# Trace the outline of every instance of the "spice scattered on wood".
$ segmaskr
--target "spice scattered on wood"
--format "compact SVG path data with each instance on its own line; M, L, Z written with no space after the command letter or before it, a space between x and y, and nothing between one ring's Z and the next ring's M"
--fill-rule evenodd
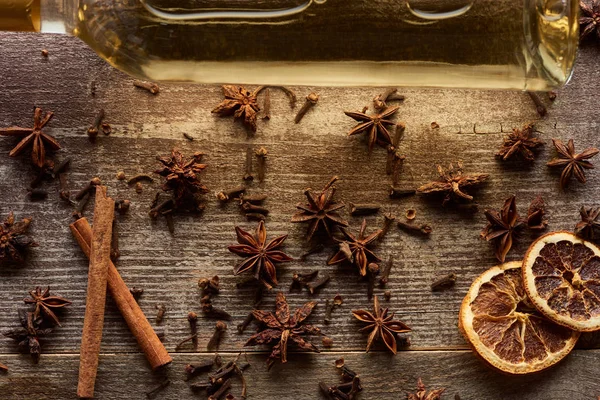
M49 55L49 51L46 49L42 49L41 52L42 56L47 58Z
M189 364L185 366L186 380L189 380L194 377L204 372L209 372L212 368L215 363L213 358L209 359L201 360L199 363L193 365Z
M323 273L321 277L319 277L316 281L307 283L306 286L310 293L310 294L314 294L317 290L326 284L330 279L330 278L329 274L325 273Z
M54 168L52 171L52 178L55 178L61 174L67 171L70 166L71 162L71 158L67 158L63 159L60 163L55 164Z
M127 182L128 185L132 185L136 184L140 182L147 182L151 183L155 180L149 175L145 174L139 174L129 179Z
M90 252L90 259L86 305L81 343L79 377L77 393L80 398L92 398L94 394L95 381L97 372L104 319L108 274L110 259L112 225L114 218L114 201L107 196L107 188L103 186L98 186L96 192L92 240Z
M327 348L331 348L333 345L333 339L329 337L326 336L322 338L322 345Z
M215 325L215 330L212 336L207 344L207 350L210 351L217 351L222 337L227 328L227 324L225 322L221 321L217 321Z
M315 270L307 273L294 273L292 277L292 282L290 286L290 293L295 289L303 290L301 289L306 286L307 284L317 278L318 274L319 274L319 270Z
M33 313L33 319L36 321L48 322L52 325L56 325L61 326L58 318L55 312L60 310L72 304L70 301L62 297L50 294L50 288L48 287L44 290L40 287L36 287L36 289L29 292L30 298L24 298L24 304L31 304L35 306Z
M227 202L238 197L238 196L246 191L246 187L240 186L242 187L238 187L231 189L223 190L217 193L216 194L216 198L221 202Z
M404 135L405 129L405 124L398 122L396 126L394 137L392 143L387 146L387 150L388 154L386 164L386 175L393 175L393 186L397 185L398 181L399 171L402 163L405 157L400 154L398 150L399 144Z
M544 117L547 113L547 109L540 97L536 92L528 91L527 92L527 93L536 107L536 110L540 117Z
M303 105L295 117L294 122L297 124L301 121L308 111L315 105L316 105L319 99L319 95L313 92L310 92L306 97L305 103Z
M263 182L265 177L266 167L266 157L268 153L267 149L263 148L265 147L261 147L257 150L256 150L255 154L257 158L257 164L258 176L259 182Z
M198 317L196 313L194 312L189 312L187 318L190 326L190 330L193 338L192 341L194 348L194 350L197 350L198 346L198 336L197 325Z
M70 204L71 204L70 196L70 192L67 186L66 173L63 173L59 174L59 197L64 201Z
M350 233L344 228L340 229L345 238L340 244L344 243L348 246L351 253L351 260L349 256L347 249L340 248L338 252L328 260L327 264L330 265L340 264L344 262L349 262L354 264L358 269L361 276L366 276L368 263L372 262L377 263L381 261L368 247L371 247L382 231L378 230L365 237L366 225L366 219L363 219L358 237L357 237Z
M135 189L136 193L141 194L143 191L143 186L141 182L137 182L136 184L135 182Z
M102 130L103 134L107 136L111 134L112 132L112 128L110 124L106 122L103 122L101 125Z
M366 352L369 352L375 340L381 339L389 350L396 355L397 349L396 338L396 334L409 332L411 329L401 321L393 320L393 314L388 317L388 309L380 307L379 301L377 296L374 296L374 313L364 310L357 310L351 311L355 318L364 323L369 324L368 329L373 328L373 332L369 336L367 343Z
M390 290L386 290L384 293L384 297L385 301L389 302L390 301L392 296L392 292Z
M162 323L165 314L167 310L165 305L161 304L157 304L155 308L157 309L157 314L155 320L155 321L157 325Z
M214 319L225 320L231 320L231 315L225 311L221 309L214 307L211 300L210 295L204 295L201 300L201 305L202 311L205 317Z
M86 194L93 192L95 192L97 186L100 186L102 183L99 177L94 177L75 195L75 200L82 200Z
M252 92L242 86L228 85L222 86L223 92L225 99L211 112L222 117L233 115L235 119L242 118L245 126L255 132L257 129L257 114L260 110L257 99L258 94L265 88L263 86L259 87Z
M34 320L32 312L19 312L19 320L22 328L20 328L4 332L4 336L14 340L22 350L29 353L35 364L39 362L41 351L41 347L39 338L47 335L54 330L51 328L42 328L39 321Z
M435 122L431 122L430 126L432 130L433 129L439 129L440 127L440 126L437 122L433 121Z
M431 285L431 290L434 291L440 291L451 287L455 285L456 279L456 274L452 273L436 278L432 284Z
M160 88L157 83L152 82L148 82L139 80L135 80L132 85L138 88L143 89L154 95L158 94L160 92Z
M544 145L544 141L532 135L537 132L534 125L531 123L520 128L513 128L512 132L505 137L502 146L495 155L504 161L516 155L527 161L534 161L538 148Z
M98 134L103 120L105 116L105 112L104 109L100 109L94 120L94 121L90 127L89 128L88 127L87 134L91 141L95 140Z
M115 202L115 211L122 215L128 212L129 209L131 204L131 201L127 199L120 199Z
M354 216L368 215L376 213L380 210L380 206L376 204L359 204L349 203L350 213L353 217Z
M325 246L321 243L317 243L317 244L313 246L299 257L299 261L306 261L307 258L311 255L316 254L322 252L325 248Z
M287 363L287 352L289 344L293 344L299 349L305 351L320 352L312 343L305 340L302 336L309 334L320 334L321 332L319 328L313 325L303 324L306 318L309 317L317 303L315 302L307 302L293 314L290 313L289 306L285 297L282 292L278 292L276 298L276 309L275 313L256 310L253 313L256 320L269 327L260 331L248 339L245 346L252 346L278 342L273 346L272 351L267 360L267 366L269 370L278 358L283 363Z
M112 262L110 261L108 273L108 289L116 305L152 368L154 370L170 363L172 360L165 348L131 293ZM91 248L93 233L90 225L86 218L82 218L70 225L71 233L78 243L84 254L89 258Z
M458 200L472 201L474 197L462 191L464 188L479 185L488 180L489 174L477 174L467 175L463 173L463 165L460 160L455 166L452 162L446 170L439 164L437 168L440 179L421 186L417 190L418 193L427 194L445 194L442 205L446 205L449 201Z
M258 225L254 235L245 231L239 227L235 227L237 237L238 245L233 245L228 247L229 251L245 258L234 267L234 275L238 275L247 271L252 271L257 280L263 283L266 288L270 289L277 284L276 268L274 264L278 263L291 261L293 259L278 249L282 246L287 237L287 234L275 238L267 243L267 234L265 225L262 220Z
M220 290L220 278L216 275L211 278L202 278L198 280L198 285L202 292L202 296L219 294Z
M401 221L397 221L397 226L402 230L408 233L415 233L423 235L428 236L432 233L433 229L430 225L426 224L416 224L408 223Z
M381 275L379 282L381 286L385 286L389 281L389 276L394 263L394 259L393 255L390 255Z
M394 215L390 213L386 213L385 215L384 213L384 222L380 233L378 239L380 241L382 241L385 237L389 231L393 222L395 221L395 217Z
M342 203L337 203L334 199L336 189L333 185L339 178L335 175L326 186L319 192L313 192L310 188L305 190L304 194L308 200L308 204L299 203L295 206L299 211L292 217L291 222L296 223L310 222L306 235L307 241L310 241L314 234L319 231L325 231L328 237L332 237L335 227L347 227L348 223L337 212L346 206Z
M416 210L414 209L407 209L405 215L407 220L414 220L416 216Z
M31 247L37 246L32 237L28 236L29 227L32 221L32 218L25 218L16 223L14 213L11 212L6 219L0 226L0 265L23 262L27 249Z
M237 327L238 333L243 333L244 331L248 326L254 319L254 316L252 312L250 312L245 318L242 323L238 324Z
M371 115L368 115L363 112L353 112L345 111L344 113L348 116L359 122L347 135L351 136L365 132L368 134L368 143L369 151L371 151L376 143L384 147L386 147L392 143L392 139L387 126L395 125L395 122L389 119L388 118L395 114L398 110L400 106L393 106Z
M126 179L126 175L124 171L119 171L118 173L117 171L116 178L121 181Z
M136 302L138 302L140 297L143 295L145 289L133 287L129 289L129 290Z
M600 151L600 150L594 147L587 148L580 153L576 153L573 140L571 138L566 146L561 140L556 139L552 139L554 147L558 153L558 157L553 159L546 164L550 167L559 167L563 168L560 178L560 183L561 189L565 189L569 184L573 175L581 183L586 183L585 169L593 169L594 165L587 160L597 155Z
M520 230L524 228L525 222L520 217L517 211L516 204L516 199L514 195L508 198L499 212L495 210L485 210L484 213L488 223L481 233L482 238L493 243L495 248L495 253L496 257L500 262L504 262L507 254L512 246L514 237Z
M407 394L407 400L440 400L442 394L445 390L445 388L432 390L431 391L427 391L423 383L421 378L419 376L417 384L417 390L415 393L411 393Z
M580 29L580 42L588 38L593 37L597 40L600 38L600 27L598 24L598 18L600 18L600 7L598 4L597 0L580 0L579 4L581 12L579 19Z
M542 197L538 194L532 201L528 209L527 220L527 225L529 229L534 230L544 230L548 227L548 222L546 218L545 207L545 203Z
M193 141L196 139L190 134L185 132L181 135L185 136L183 137L189 141Z
M28 196L31 201L40 201L46 199L48 196L48 191L44 189L34 188L36 189L28 189Z
M408 197L414 195L417 191L416 189L400 188L392 186L390 186L389 197L394 199L399 198Z
M600 235L600 207L588 207L582 206L580 210L581 221L577 223L574 229L574 233L578 236L583 238L587 240L596 240Z
M88 203L91 196L89 192L83 196L83 197L76 205L72 215L76 220L83 218L83 213Z
M337 400L353 400L357 398L357 394L362 391L362 387L360 383L360 376L351 370L345 365L343 359L341 359L336 361L336 367L340 370L341 374L342 384L331 386L319 381L319 386L322 394L326 396L328 399Z
M34 123L33 128L24 128L15 126L7 128L0 128L0 136L20 137L24 138L9 152L9 157L15 157L22 153L27 147L32 146L32 152L31 156L33 164L39 168L43 167L45 163L45 156L49 150L56 151L61 149L59 142L51 136L41 131L47 124L53 116L53 112L48 112L42 117L42 108L36 107L34 111Z

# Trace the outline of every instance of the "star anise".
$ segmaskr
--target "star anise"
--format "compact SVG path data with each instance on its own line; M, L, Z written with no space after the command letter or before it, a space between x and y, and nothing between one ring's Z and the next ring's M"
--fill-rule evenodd
M572 139L569 140L567 145L565 146L563 142L557 139L552 139L554 145L558 153L558 158L556 158L547 163L548 166L553 167L560 167L564 168L561 174L560 181L561 188L563 189L567 187L572 176L574 175L579 182L585 183L586 179L584 169L592 169L595 167L588 161L584 161L597 155L600 150L596 148L592 147L585 149L580 154L575 153L574 143Z
M368 325L359 331L367 331L372 330L367 341L366 351L368 353L376 339L380 338L391 352L395 354L397 351L396 334L412 331L407 325L400 321L393 320L394 313L388 316L388 309L381 307L377 296L374 296L374 313L364 310L352 310L354 317Z
M585 239L594 240L598 238L598 233L600 229L600 222L598 219L600 215L600 207L588 207L582 206L580 210L581 221L577 223L574 230L575 234Z
M318 348L311 343L303 339L301 336L307 334L319 334L320 330L318 327L302 323L312 312L317 303L313 301L306 303L295 311L294 315L290 314L289 306L283 293L279 292L276 297L276 308L275 313L267 312L259 310L254 310L253 315L256 320L265 325L264 329L249 338L244 346L251 346L269 344L273 342L278 342L272 347L272 351L267 360L268 369L274 364L277 359L281 359L282 364L287 362L287 355L288 343L291 341L298 349L306 351L319 352Z
M527 161L533 161L535 158L534 150L544 144L542 140L531 135L536 132L533 124L528 124L520 129L516 128L504 138L504 142L497 154L502 160L506 160L517 154L518 154Z
M34 123L33 128L12 127L0 129L0 135L4 136L23 137L23 139L13 148L9 154L10 157L18 156L28 146L32 145L32 160L33 164L40 168L44 167L46 150L45 146L48 145L50 149L55 151L60 149L61 147L57 140L42 131L42 128L49 122L53 115L53 112L47 112L42 118L42 112L41 108L35 108L34 113Z
M19 317L22 328L12 330L4 333L3 335L16 341L21 348L29 352L36 365L39 360L41 352L41 347L39 341L39 337L53 332L51 328L42 329L38 320L34 320L33 313L29 312L28 314L20 313Z
M7 262L21 262L23 259L23 253L28 247L37 246L33 240L27 233L32 218L26 218L19 222L15 222L14 214L10 213L8 217L4 223L0 224L0 264Z
M197 195L208 193L207 187L199 181L198 174L204 170L208 165L201 163L203 153L195 153L191 159L186 160L183 154L177 149L173 149L170 156L158 157L158 161L162 163L164 167L153 172L166 178L166 181L163 186L164 191L173 193L173 197L175 208L193 211L201 209Z
M439 400L442 394L445 390L445 388L439 389L435 389L428 392L427 391L423 383L421 378L419 376L417 384L417 392L413 394L407 394L407 400Z
M336 226L347 227L348 223L336 212L346 206L342 203L338 203L333 200L336 188L332 186L338 179L336 175L320 192L314 192L310 189L305 189L304 194L308 200L308 204L297 203L296 208L301 210L293 216L291 222L296 223L310 221L306 237L309 242L313 236L320 228L326 232L329 237L333 235L333 230Z
M506 200L500 212L493 210L485 210L484 213L488 221L488 223L481 233L481 237L487 241L492 241L495 246L495 256L500 262L504 262L505 258L513 243L513 239L520 229L524 227L525 222L520 218L516 208L515 196L513 195Z
M580 29L580 40L582 40L594 34L595 34L597 39L600 39L600 0L581 0L579 3L581 11L581 15L579 19Z
M531 203L528 209L527 221L527 225L529 229L534 230L542 230L546 229L548 225L548 221L545 217L545 203L542 197L539 194Z
M251 92L247 89L241 86L229 85L225 85L222 87L225 98L212 112L218 114L220 117L234 115L234 118L244 118L244 124L255 132L257 128L257 114L260 110L257 99L257 96L264 87L260 87Z
M373 146L377 143L385 147L392 144L391 134L386 127L386 125L395 125L395 122L387 119L397 112L400 106L394 106L392 107L388 107L379 113L368 115L363 112L351 112L345 111L344 113L360 123L353 128L347 135L350 136L364 132L368 132L369 137L368 142L369 150L372 150Z
M56 315L53 310L61 309L71 304L71 301L58 296L54 296L50 295L50 290L49 286L44 292L41 287L36 287L36 289L29 292L31 298L25 298L24 301L27 304L34 304L35 308L33 315L34 320L37 320L45 316L49 318L52 323L61 326L57 316Z
M360 276L366 276L368 264L372 262L377 263L381 261L369 248L378 238L382 230L381 229L365 237L366 223L366 219L363 219L358 237L350 233L344 228L339 228L346 240L340 241L340 250L330 258L327 263L329 265L339 264L343 262L349 262L354 264L359 270Z
M237 237L238 245L233 245L228 247L229 251L246 258L235 266L233 274L238 275L249 270L253 270L255 278L261 282L269 289L278 284L276 273L275 263L292 261L291 257L287 256L284 252L277 250L283 243L286 239L288 235L283 235L275 238L267 243L267 235L264 221L260 221L257 228L255 236L245 231L238 227L235 227Z
M481 174L465 175L463 172L463 166L461 161L456 163L456 167L451 163L447 170L438 164L437 169L441 180L431 182L422 186L417 189L418 193L428 194L437 193L446 193L443 201L443 205L452 200L461 199L469 201L473 200L473 196L463 192L463 188L478 185L484 182L489 176L489 174Z

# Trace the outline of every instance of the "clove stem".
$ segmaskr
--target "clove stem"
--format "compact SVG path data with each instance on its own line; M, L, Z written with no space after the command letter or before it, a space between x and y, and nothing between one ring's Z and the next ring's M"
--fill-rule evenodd
M310 92L306 97L306 98L305 102L301 108L298 112L294 120L297 125L302 119L307 112L315 105L316 105L319 99L319 95L313 92Z

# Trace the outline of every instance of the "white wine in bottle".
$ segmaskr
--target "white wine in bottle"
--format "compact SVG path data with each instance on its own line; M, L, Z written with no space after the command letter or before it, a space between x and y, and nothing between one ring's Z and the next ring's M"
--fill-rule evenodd
M558 88L569 80L575 59L578 42L578 0L570 0L238 0L0 0L0 30L22 30L71 34L80 38L112 65L136 77L158 80L286 85L380 85L437 87L498 88L540 91Z

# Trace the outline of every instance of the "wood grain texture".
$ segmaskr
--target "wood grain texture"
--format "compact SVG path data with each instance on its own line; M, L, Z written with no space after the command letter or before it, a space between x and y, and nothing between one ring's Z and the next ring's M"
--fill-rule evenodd
M428 386L449 386L449 395L459 391L463 399L535 399L592 398L600 393L596 383L598 352L577 351L558 367L533 378L509 378L488 371L473 357L456 328L459 305L473 278L496 263L491 246L478 237L486 221L481 211L489 207L498 208L510 194L516 194L519 211L525 213L529 202L539 193L547 202L551 229L573 229L581 204L598 204L600 174L591 169L586 186L574 182L566 192L559 191L558 174L544 165L554 154L550 138L574 139L578 149L600 145L597 87L600 80L596 67L600 48L591 46L581 49L575 76L537 126L546 144L534 164L500 163L493 157L505 133L512 128L539 119L527 94L517 92L401 89L406 98L397 115L408 126L400 149L406 156L401 185L413 188L436 177L435 165L463 159L466 171L491 173L488 184L473 192L481 210L473 216L440 207L439 201L419 196L398 200L388 199L389 177L385 175L386 151L377 147L370 156L363 139L345 137L355 123L341 111L362 109L381 90L372 88L293 88L301 99L313 89L321 95L319 102L297 126L284 93L272 91L271 121L259 121L257 134L249 137L242 124L211 115L210 110L222 100L220 87L165 83L156 97L133 87L132 79L106 65L78 40L60 36L1 33L0 44L0 126L29 124L33 105L56 112L46 131L56 137L64 148L55 157L74 157L67 183L74 192L99 175L114 199L132 199L130 213L118 217L121 257L116 266L127 285L145 289L139 304L154 325L157 303L168 306L164 322L157 326L169 351L189 333L187 312L200 310L199 278L219 274L223 289L213 304L230 312L234 317L221 345L221 351L237 353L253 330L238 335L234 327L250 312L254 288L236 289L232 268L239 259L226 248L235 242L234 225L252 228L234 204L220 206L212 194L206 196L207 206L203 215L176 215L176 234L171 237L163 220L151 221L146 212L161 183L157 179L138 194L114 176L121 169L129 176L150 172L159 166L154 157L178 146L185 154L202 151L209 166L201 178L212 192L241 185L246 145L268 148L266 182L250 184L250 193L269 193L267 226L269 237L290 233L283 249L296 258L309 247L303 240L306 226L288 222L306 187L320 188L335 174L339 175L338 198L346 202L376 202L401 217L409 207L418 211L416 220L432 224L434 231L429 239L416 238L394 228L376 251L384 260L392 253L397 260L387 287L394 293L388 307L413 329L411 350L393 358L381 353L362 355L367 336L356 332L362 326L352 318L350 310L372 306L366 297L366 285L351 267L331 267L324 265L333 249L279 267L280 289L287 291L293 272L321 269L333 278L315 297L304 293L287 296L293 308L314 297L320 302L309 322L320 324L334 342L333 353L299 357L306 361L268 374L261 369L263 355L258 356L256 381L250 391L253 398L316 398L318 378L337 380L331 361L341 354L355 361L357 370L373 382L363 395L364 399L386 398L388 390L397 398L415 385L420 374ZM0 332L14 327L26 293L37 285L51 285L52 292L74 301L62 318L63 325L43 341L42 362L36 367L8 340L0 340L0 360L14 369L0 379L0 392L16 398L74 398L78 354L84 315L87 261L70 234L71 211L58 197L58 182L44 184L52 193L47 201L31 202L26 198L28 182L35 177L27 154L15 159L7 156L16 141L0 138L0 217L14 211L17 217L33 216L32 232L38 244L25 266L0 269ZM109 299L106 312L98 385L98 398L143 398L135 394L161 382L161 376L152 374L113 302ZM191 397L180 377L183 365L198 356L174 353L175 363L169 370L174 382L163 398ZM86 132L99 108L104 108L113 133L90 144ZM459 275L454 289L432 293L429 286L436 276L452 272ZM331 325L323 325L325 299L341 293L345 304L334 312ZM211 335L215 321L199 319L200 346L203 350ZM533 238L526 233L516 244L507 259L519 260ZM306 382L293 382L297 371L315 368ZM382 214L368 217L368 231L382 225ZM262 308L272 310L276 291L266 296ZM347 216L352 229L357 230L362 219ZM595 334L586 336L585 347L596 346ZM197 138L192 143L183 138L184 131ZM50 51L47 59L39 55L42 47ZM96 86L96 96L89 95L92 81ZM387 360L394 364L391 372L384 367ZM287 396L283 392L287 386L295 388ZM433 120L441 127L431 130Z

